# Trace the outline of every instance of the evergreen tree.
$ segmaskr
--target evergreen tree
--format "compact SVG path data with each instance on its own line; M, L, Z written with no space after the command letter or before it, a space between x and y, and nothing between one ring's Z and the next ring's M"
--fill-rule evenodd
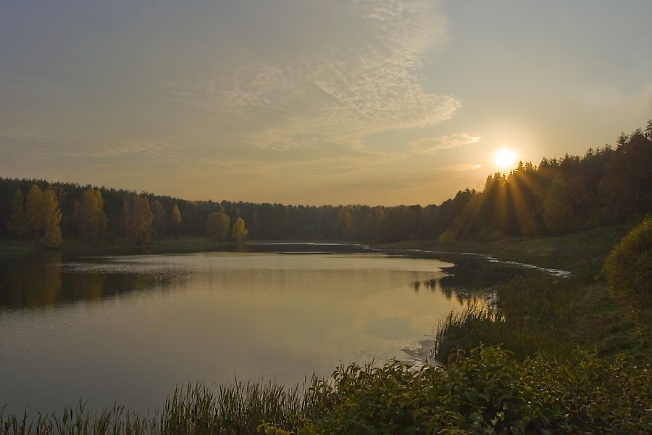
M563 179L557 178L551 187L544 202L544 219L547 226L553 234L562 234L568 232L573 229L573 208L571 199L567 184Z
M11 213L10 218L7 224L7 228L10 235L18 237L23 236L27 231L26 213L25 211L23 194L20 188L17 188L12 201Z
M167 215L164 207L162 203L159 199L155 199L150 202L152 214L153 214L152 229L153 236L158 236L164 234L167 227Z

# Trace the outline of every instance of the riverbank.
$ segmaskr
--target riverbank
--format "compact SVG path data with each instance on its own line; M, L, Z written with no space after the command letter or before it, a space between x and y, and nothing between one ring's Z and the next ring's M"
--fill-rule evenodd
M601 269L603 261L616 244L625 236L631 227L622 225L592 229L587 231L555 237L535 238L508 238L485 242L458 242L454 244L443 246L434 241L410 241L378 245L379 248L392 249L430 250L455 253L476 253L490 255L502 261L511 261L533 265L543 268L551 268L571 271L577 274L585 275L597 272Z
M460 314L449 316L440 326L437 336L438 347L435 353L438 360L445 361L458 349L470 350L480 345L499 345L521 359L544 353L555 357L568 358L577 350L590 351L607 358L619 354L632 361L652 361L652 343L649 324L642 323L632 310L611 295L603 274L604 261L615 246L628 232L627 226L603 228L556 238L507 241L473 245L466 248L489 253L503 260L525 262L544 267L566 267L571 273L570 277L539 276L512 281L496 287L496 303L493 311L472 307Z
M389 244L300 240L292 241L268 241L222 242L199 236L184 236L156 239L145 245L137 245L127 239L120 239L95 243L88 243L78 239L70 238L65 239L60 250L64 253L86 255L118 254L165 254L222 250L234 251L252 249L262 246L338 246L361 252L372 250L388 252L412 251L416 256L419 250L439 254L454 253L473 253L489 255L503 261L514 261L533 265L544 268L553 268L578 272L585 269L599 269L602 261L613 247L628 232L629 226L614 226L593 229L588 231L556 237L522 239L502 239L489 242L461 242L444 246L435 241L413 241L397 242ZM33 241L0 238L0 255L18 255L32 252L43 248Z

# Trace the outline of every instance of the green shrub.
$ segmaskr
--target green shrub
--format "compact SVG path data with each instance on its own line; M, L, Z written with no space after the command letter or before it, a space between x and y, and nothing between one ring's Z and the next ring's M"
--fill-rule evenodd
M380 367L351 365L337 369L331 381L324 381L315 387L323 412L298 433L320 433L356 434L361 433L396 434L445 433L646 433L652 430L652 371L648 365L633 366L620 357L609 359L599 358L593 354L577 352L568 360L559 360L542 354L520 361L499 347L477 347L469 352L457 351L444 369L430 367L414 372L398 362L391 362Z
M612 251L605 262L604 269L611 294L616 298L638 311L649 311L652 307L652 217L648 217L631 231Z

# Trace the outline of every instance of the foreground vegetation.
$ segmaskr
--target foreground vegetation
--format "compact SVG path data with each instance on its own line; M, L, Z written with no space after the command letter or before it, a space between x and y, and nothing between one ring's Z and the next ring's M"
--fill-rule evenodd
M446 369L430 367L414 372L397 362L391 362L379 367L353 365L339 368L329 380L314 380L304 392L261 383L243 384L220 388L217 393L198 385L174 392L158 414L148 417L136 416L116 407L98 414L85 412L83 406L65 411L62 416L40 416L35 420L11 416L0 416L0 435L50 433L73 434L192 434L253 433L282 434L290 432L307 434L418 433L641 433L652 431L652 412L650 408L652 377L652 367L646 364L630 365L622 358L604 359L588 353L577 352L570 358L562 360L539 354L521 361L497 347L479 347L469 352L457 351L448 362Z

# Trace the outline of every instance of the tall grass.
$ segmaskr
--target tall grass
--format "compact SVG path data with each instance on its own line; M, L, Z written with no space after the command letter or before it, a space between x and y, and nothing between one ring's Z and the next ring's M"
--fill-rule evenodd
M612 298L604 282L596 282L586 285L582 279L541 276L514 280L496 287L496 301L493 307L470 305L463 312L450 314L438 324L435 340L434 358L443 363L458 349L468 351L480 345L498 345L512 352L519 360L540 352L560 358L568 358L577 347L596 352L602 356L625 352L634 358L648 357L652 351L652 341L628 310Z
M456 313L450 313L445 319L441 320L436 331L432 354L434 359L444 364L459 350L469 351L481 345L491 346L498 345L510 350L517 358L521 359L534 354L544 348L556 354L565 353L557 340L551 340L547 334L543 334L538 330L526 328L521 325L515 325L499 314L499 310L489 306L469 305L463 311Z
M44 415L40 414L35 418L31 418L25 413L21 416L13 415L5 415L4 410L0 411L0 435L60 434L81 435L90 434L103 435L156 433L154 421L129 412L122 407L117 406L95 413L85 410L84 405L81 401L78 407L71 407L64 409L61 415L53 414Z
M259 426L266 423L270 426L284 428L290 431L297 431L304 426L307 419L319 415L314 389L307 385L289 388L270 382L236 382L232 384L220 386L216 392L201 384L180 387L167 399L162 409L149 416L140 416L117 406L100 412L88 412L82 403L77 407L65 409L62 414L39 415L33 419L26 415L7 415L0 411L0 435L62 434L79 435L92 434L96 435L123 434L133 435L144 434L170 435L176 434L249 434L257 432ZM312 378L313 385L318 381Z
M167 400L159 420L160 434L212 434L229 433L244 434L255 433L259 425L265 423L295 431L304 424L305 416L312 413L311 407L314 402L310 400L312 389L298 386L289 388L270 382L236 382L233 384L220 386L217 395L205 386L197 385L175 390L174 394Z

